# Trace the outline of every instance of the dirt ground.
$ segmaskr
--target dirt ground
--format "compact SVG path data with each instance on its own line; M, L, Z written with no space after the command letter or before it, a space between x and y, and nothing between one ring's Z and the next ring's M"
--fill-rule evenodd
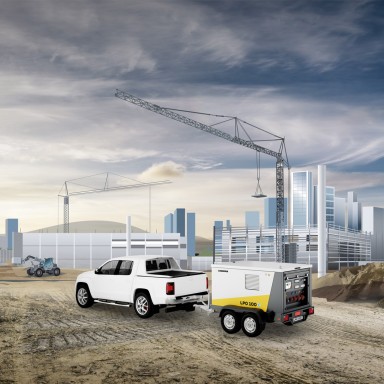
M306 322L290 327L278 323L268 324L264 332L257 338L248 338L241 332L230 336L222 330L218 314L198 310L191 312L160 313L147 320L138 319L132 308L127 308L97 304L88 309L81 309L76 303L74 296L74 281L79 271L63 270L61 276L27 277L25 269L2 265L0 269L0 383L248 383L384 383L384 309L368 302L328 302L323 298L314 298L315 312Z

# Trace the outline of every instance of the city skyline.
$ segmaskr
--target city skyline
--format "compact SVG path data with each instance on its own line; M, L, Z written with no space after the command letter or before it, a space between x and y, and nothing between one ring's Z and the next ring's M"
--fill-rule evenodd
M7 217L18 217L23 232L62 223L62 202L56 198L65 180L109 171L140 181L172 180L172 184L153 188L150 204L147 191L114 192L71 199L70 221L95 220L112 220L124 222L127 215L131 215L133 224L144 229L161 230L164 215L180 205L196 213L196 235L210 236L214 220L231 218L233 225L242 225L245 211L263 211L263 200L251 198L256 188L256 164L254 152L133 106L113 96L117 87L161 106L235 116L285 138L292 171L315 171L317 164L327 164L327 184L336 187L336 197L347 197L347 191L356 191L363 206L384 207L383 106L383 81L384 8L379 1L295 2L168 1L124 2L54 2L50 1L18 2L4 0L0 17L3 33L0 39L2 58L0 62L1 102L0 154L1 158L0 226ZM272 160L261 156L261 184L264 194L275 197L275 172Z

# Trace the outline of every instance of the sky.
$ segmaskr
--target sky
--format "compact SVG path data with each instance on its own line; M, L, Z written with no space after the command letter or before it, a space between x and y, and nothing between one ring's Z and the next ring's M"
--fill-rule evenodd
M59 196L65 181L74 180L88 188L102 188L106 182L103 173L110 172L108 186L114 186L168 180L173 183L150 188L143 188L70 197L70 221L107 220L124 222L129 214L134 226L162 233L164 216L179 207L196 213L196 234L211 237L213 221L230 219L233 225L244 226L244 211L263 210L263 200L252 198L257 186L256 152L146 110L115 97L115 89L119 89L161 106L210 114L234 116L285 139L291 171L312 170L317 184L317 164L327 164L327 184L336 187L336 196L345 197L349 190L355 190L363 206L384 206L384 5L382 1L326 0L317 1L299 0L274 1L110 0L61 1L57 0L2 0L0 16L0 159L0 233L6 218L16 217L23 232L61 223L63 219L63 200ZM260 184L264 193L271 197L275 196L274 158L262 155L260 161ZM207 125L224 120L201 115L183 113ZM265 133L250 126L249 135L254 140L265 140ZM234 126L228 123L214 126L234 136ZM276 146L275 142L258 142L267 147ZM69 182L70 192L80 187Z

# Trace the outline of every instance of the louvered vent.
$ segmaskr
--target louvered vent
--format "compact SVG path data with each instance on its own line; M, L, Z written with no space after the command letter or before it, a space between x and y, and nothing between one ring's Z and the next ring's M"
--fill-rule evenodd
M245 288L249 290L255 290L259 291L260 289L260 282L259 275L255 275L247 274L245 276Z

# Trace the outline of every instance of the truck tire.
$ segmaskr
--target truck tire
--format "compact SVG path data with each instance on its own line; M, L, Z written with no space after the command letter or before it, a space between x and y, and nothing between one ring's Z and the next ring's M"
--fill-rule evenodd
M27 274L30 276L33 276L34 274L33 269L32 268L28 268L27 270Z
M134 308L137 315L141 318L147 318L151 317L154 313L155 312L155 308L152 302L149 294L145 292L140 292L136 294L134 302Z
M44 272L43 271L41 268L38 268L35 272L35 276L38 277L42 277Z
M54 276L59 276L61 271L60 272L60 268L55 268L53 271Z
M261 334L262 332L265 328L265 324L262 320L259 314L255 312L256 313L247 313L242 317L241 326L244 333L249 337L255 337Z
M222 312L221 317L221 324L224 331L230 334L232 334L236 333L240 330L241 326L240 317L235 311L230 310L226 310Z
M87 308L93 305L94 301L87 285L83 284L77 286L76 295L76 300L79 306L83 308Z

